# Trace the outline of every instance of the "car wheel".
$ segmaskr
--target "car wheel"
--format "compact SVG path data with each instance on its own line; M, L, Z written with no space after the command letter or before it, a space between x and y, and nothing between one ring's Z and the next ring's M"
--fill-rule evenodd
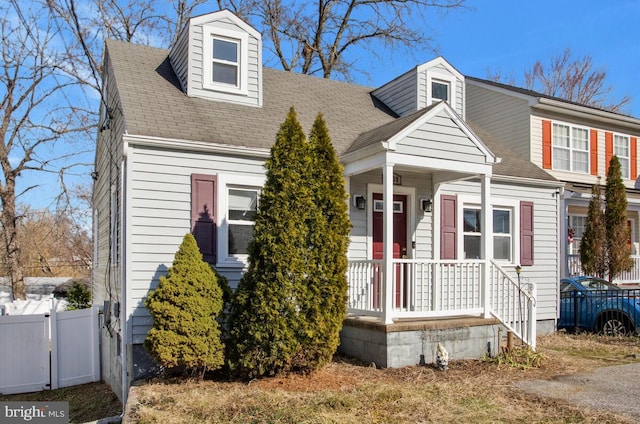
M631 328L627 323L625 317L615 316L610 316L612 317L603 318L600 330L603 335L610 336L627 336L631 334Z

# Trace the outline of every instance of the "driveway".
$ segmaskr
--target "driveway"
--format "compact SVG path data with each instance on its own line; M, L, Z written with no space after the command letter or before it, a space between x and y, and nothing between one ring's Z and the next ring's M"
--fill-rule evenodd
M522 380L515 385L526 392L545 397L550 397L565 400L585 406L609 410L626 415L635 421L640 422L640 366L640 362L631 364L599 368L592 372L555 377L553 380Z

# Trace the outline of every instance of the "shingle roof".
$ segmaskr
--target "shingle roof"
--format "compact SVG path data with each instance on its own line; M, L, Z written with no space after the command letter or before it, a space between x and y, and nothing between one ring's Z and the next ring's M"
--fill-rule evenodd
M551 181L558 181L557 179L518 153L501 142L489 132L480 127L476 124L467 120L469 126L495 155L502 160L493 166L493 173L499 175Z
M112 66L128 134L174 139L180 139L254 148L269 149L288 110L293 105L303 128L308 132L318 112L323 114L330 132L333 144L339 155L389 137L423 115L428 110L422 110L403 118L399 118L371 94L373 89L369 87L267 68L263 68L263 107L259 108L186 96L169 62L167 50L108 40L107 50ZM478 130L477 134L497 156L503 158L503 163L494 166L494 174L554 180L551 176L514 152L506 152L501 144L485 132Z
M371 95L371 89L363 86L265 68L263 70L263 107L259 108L189 97L182 92L168 59L168 51L111 40L106 44L114 70L123 111L129 134L191 140L257 148L270 148L280 125L292 104L305 131L309 131L318 112L323 113L338 155L343 153L361 133L394 120L395 116Z

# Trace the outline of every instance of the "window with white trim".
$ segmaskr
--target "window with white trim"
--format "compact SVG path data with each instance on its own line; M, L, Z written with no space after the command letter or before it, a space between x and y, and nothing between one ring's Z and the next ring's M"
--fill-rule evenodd
M619 135L615 134L613 142L613 154L617 156L619 160L621 170L622 178L630 178L630 138L627 136Z
M228 84L237 87L239 82L239 76L240 60L239 58L240 44L239 40L235 40L214 36L212 38L212 65L210 77L213 83Z
M456 79L454 76L436 72L427 71L426 89L427 93L427 106L444 100L453 108L456 109L456 99L455 95L456 91Z
M584 173L589 173L589 129L558 123L553 123L552 137L553 151L553 169L560 170Z
M512 252L513 246L512 231L512 212L508 209L493 209L493 239L494 259L499 260L512 261Z
M448 82L434 79L431 83L431 89L432 97L433 101L440 100L449 101L450 85Z
M247 94L247 87L248 39L248 34L239 31L235 31L204 25L203 30L204 41L203 46L203 88L241 94Z
M569 244L569 254L578 254L580 250L580 246L581 240L585 231L587 222L587 215L569 215L569 223L570 231L572 234L572 239ZM569 239L569 234L567 236Z
M482 235L481 216L481 210L476 208L464 208L463 213L463 239L464 259L481 259L481 239Z
M257 211L259 195L259 190L255 188L233 187L228 187L227 194L228 248L228 252L229 256L244 255L248 254L248 246L253 237L253 227Z
M511 262L513 257L513 214L511 209L507 208L494 208L492 212L493 216L493 258L497 260L502 260ZM481 209L477 208L465 207L463 210L463 246L465 259L482 259L482 228Z

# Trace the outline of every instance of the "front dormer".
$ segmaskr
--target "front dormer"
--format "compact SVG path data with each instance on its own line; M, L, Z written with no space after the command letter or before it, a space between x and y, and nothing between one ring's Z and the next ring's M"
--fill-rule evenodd
M169 54L170 62L180 82L182 89L188 96L260 107L262 106L262 49L260 33L228 10L224 10L192 18L181 32Z
M446 101L464 120L464 76L443 58L439 57L416 67L373 91L373 95L383 102L400 116L406 116L439 101Z

